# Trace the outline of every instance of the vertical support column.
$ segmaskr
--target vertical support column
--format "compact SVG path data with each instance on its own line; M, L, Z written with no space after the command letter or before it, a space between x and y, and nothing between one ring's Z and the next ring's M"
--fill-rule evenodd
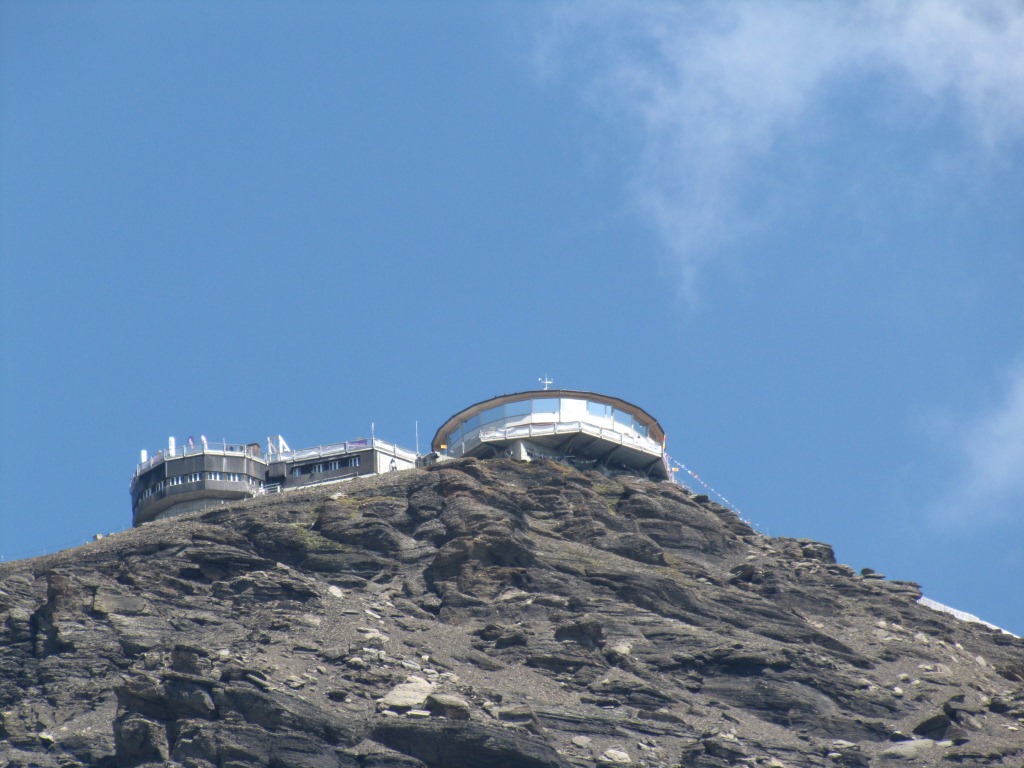
M524 441L520 440L515 440L510 447L512 454L512 458L521 461L530 461L530 459Z

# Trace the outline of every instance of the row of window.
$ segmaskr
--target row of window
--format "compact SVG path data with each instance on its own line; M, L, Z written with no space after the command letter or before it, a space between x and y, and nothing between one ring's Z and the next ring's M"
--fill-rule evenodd
M257 484L259 481L254 478L249 477L241 473L206 472L207 480L217 481L244 482L248 479L251 484Z
M174 476L161 481L144 491L141 498L147 498L170 487L180 486L185 484L202 482L204 473L190 473L185 475ZM257 479L240 473L206 472L205 477L209 481L248 482L249 485L260 486L261 482Z
M291 477L301 477L302 475L317 474L327 472L336 471L344 468L360 466L360 456L356 455L330 461L309 465L294 467L290 470Z
M604 403L563 398L537 398L537 399L518 401L496 406L471 417L456 427L447 437L447 444L454 445L475 430L501 421L514 421L519 418L538 416L551 421L572 421L589 420L599 423L607 421L609 426L618 431L629 431L647 438L649 434L648 426L634 418L632 414Z
M257 486L263 485L259 479L240 473L215 472L191 473L167 478L148 488L143 493L140 499L145 499L168 488L186 484L202 482L204 478L209 481L246 482L250 485ZM292 477L336 471L345 468L360 466L360 455L355 455L324 462L291 468L290 473Z

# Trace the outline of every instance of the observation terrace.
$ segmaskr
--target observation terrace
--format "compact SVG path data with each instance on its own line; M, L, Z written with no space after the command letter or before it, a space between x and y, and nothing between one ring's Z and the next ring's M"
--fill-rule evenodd
M130 485L134 525L186 513L228 501L246 498L264 493L349 480L355 477L413 468L416 464L416 453L392 443L374 438L355 440L293 450L279 437L267 440L267 452L262 452L259 444L208 443L203 437L198 445L191 437L186 445L177 446L173 437L169 439L167 448L150 457L144 451Z
M337 482L359 476L414 468L417 460L416 453L393 443L375 438L365 438L291 451L285 445L283 451L272 445L268 457L267 490L288 489L295 487Z
M258 443L243 444L192 442L180 446L170 437L167 449L159 451L149 458L144 450L130 485L134 525L199 509L224 501L247 498L258 493L263 485L268 465Z
M594 466L608 470L625 470L663 481L670 477L664 454L665 434L657 420L640 408L621 399L590 392L567 390L535 390L495 397L475 404L451 416L437 432L432 442L432 451L445 456L488 458L502 455L522 460L534 458L553 458L584 466Z

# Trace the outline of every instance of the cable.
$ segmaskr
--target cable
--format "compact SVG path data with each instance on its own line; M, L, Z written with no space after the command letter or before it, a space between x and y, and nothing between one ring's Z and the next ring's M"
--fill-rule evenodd
M742 521L753 527L757 528L752 521L746 519L740 509L721 493L707 483L695 472L665 453L665 459L671 465L685 472L711 494L726 505L730 509L739 516Z

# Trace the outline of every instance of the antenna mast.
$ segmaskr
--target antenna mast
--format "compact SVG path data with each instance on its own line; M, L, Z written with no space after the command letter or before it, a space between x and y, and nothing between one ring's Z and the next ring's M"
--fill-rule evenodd
M546 391L548 390L550 385L554 383L546 374L544 377L538 379L538 381L544 385L543 389Z

